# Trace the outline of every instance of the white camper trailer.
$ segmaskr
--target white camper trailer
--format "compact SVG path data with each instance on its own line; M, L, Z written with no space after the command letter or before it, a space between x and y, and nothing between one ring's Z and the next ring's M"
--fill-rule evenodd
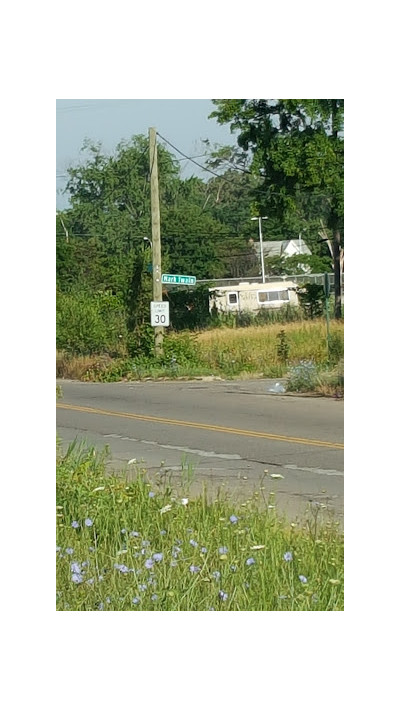
M295 306L299 305L297 293L297 285L291 281L277 281L279 282L261 283L254 283L242 282L236 285L209 288L209 303L210 313L214 308L219 313L241 313L245 311L255 313L263 309L277 309L288 305Z

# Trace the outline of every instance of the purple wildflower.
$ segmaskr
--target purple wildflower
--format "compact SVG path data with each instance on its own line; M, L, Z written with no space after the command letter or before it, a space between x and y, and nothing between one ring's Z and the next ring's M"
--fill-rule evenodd
M212 573L212 577L216 578L214 579L216 580L220 580L218 579L222 576L221 575L220 571L215 571Z
M158 599L158 595L156 593L151 596L151 600L154 601Z
M200 567L199 566L191 565L189 569L191 573L198 573L200 571Z
M160 535L164 536L165 534L166 536L167 531L165 530L161 530L160 533Z
M71 525L72 527L76 529L79 528L79 525L78 521L74 520Z
M194 547L197 547L198 545L198 544L195 540L191 539L190 539L189 543Z
M147 589L147 585L145 584L140 584L138 587L141 592L145 591Z
M154 561L151 559L147 559L144 564L145 568L150 569L154 566Z
M65 552L70 555L72 555L74 553L74 549L70 547L68 548L66 548Z
M238 519L235 515L231 515L230 517L230 521L232 524L236 524L238 520Z
M255 564L255 559L252 557L251 557L246 560L246 565L251 566L251 565Z
M141 535L136 531L131 531L129 535L132 537L138 537Z
M93 525L93 521L89 518L86 518L85 520L85 524L87 527L91 527Z
M149 493L149 498L151 498L155 497L155 493L151 491Z
M77 584L82 583L83 581L83 575L79 573L73 573L73 575L71 577L71 581Z
M301 575L299 575L299 579L303 584L307 583L307 578L305 576Z
M125 565L119 564L114 564L114 568L124 574L129 572L129 568Z
M228 553L228 548L225 546L219 548L219 552L220 554L224 554Z
M140 598L138 597L134 597L132 601L133 604L136 605L140 602Z
M288 562L292 561L293 557L292 553L290 552L285 552L283 556L284 560Z
M81 565L77 562L75 561L71 563L70 568L71 572L77 574L81 574Z
M201 552L205 554L206 552L207 554L207 549L206 547L202 547L201 550Z
M160 562L163 558L163 554L161 553L157 553L153 554L153 560L156 562Z
M89 584L93 584L94 582L94 578L91 578L87 580L88 585Z
M219 593L219 597L224 603L228 598L228 594L222 590L220 590Z

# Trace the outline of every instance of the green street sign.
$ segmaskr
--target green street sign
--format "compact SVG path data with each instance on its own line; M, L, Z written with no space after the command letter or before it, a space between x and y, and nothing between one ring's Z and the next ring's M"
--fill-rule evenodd
M162 274L162 284L175 284L188 285L192 285L196 284L196 277L192 276L180 275L166 274Z

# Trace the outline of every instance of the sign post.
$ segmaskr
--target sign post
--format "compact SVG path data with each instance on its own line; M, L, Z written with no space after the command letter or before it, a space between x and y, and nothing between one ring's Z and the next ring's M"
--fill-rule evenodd
M327 328L327 340L328 360L330 356L330 344L329 321L329 307L330 285L329 274L324 272L324 281L325 303L326 320Z

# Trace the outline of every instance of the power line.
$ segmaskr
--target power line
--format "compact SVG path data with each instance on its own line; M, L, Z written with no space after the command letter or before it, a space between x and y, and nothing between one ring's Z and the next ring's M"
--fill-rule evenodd
M213 175L223 181L230 184L237 185L234 180L230 180L206 167L205 167L198 163L175 146L159 133L156 134L174 150L181 154L185 158L192 161L197 166ZM274 192L268 189L248 186L237 186L242 190L246 188L254 193L258 193L270 196L282 196L281 193ZM310 197L323 196L328 198L332 196L328 193L318 192L311 192L296 190L297 195L306 195ZM253 176L253 177L262 179L263 175L256 176L252 173L239 167L234 168L238 170Z

